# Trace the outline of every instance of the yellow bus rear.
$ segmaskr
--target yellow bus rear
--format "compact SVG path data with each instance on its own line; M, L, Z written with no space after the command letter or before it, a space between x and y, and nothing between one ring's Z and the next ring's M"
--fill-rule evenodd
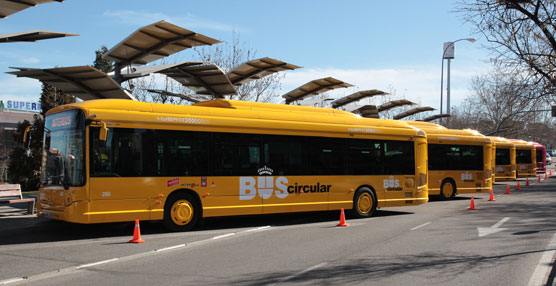
M511 141L505 138L501 137L490 136L490 138L495 145L496 150L495 161L495 179L499 181L516 180L516 151L515 144Z
M492 187L492 144L489 139L476 131L466 130L458 130L448 129L442 126L436 124L423 122L409 122L409 124L421 129L427 134L429 162L428 160L429 174L429 195L438 195L444 200L452 199L456 194L471 193L482 193L489 192Z
M524 141L523 140L509 139L515 144L516 152L516 178L536 177L536 149L535 145L530 142Z
M427 176L427 143L425 133L400 121L361 118L347 112L330 109L223 100L216 100L189 106L165 105L122 100L93 100L58 107L47 113L45 143L38 207L39 216L79 223L96 223L141 220L162 220L170 230L188 230L204 217L347 209L360 218L369 216L380 207L419 205L428 201ZM109 127L105 140L102 135L103 126Z

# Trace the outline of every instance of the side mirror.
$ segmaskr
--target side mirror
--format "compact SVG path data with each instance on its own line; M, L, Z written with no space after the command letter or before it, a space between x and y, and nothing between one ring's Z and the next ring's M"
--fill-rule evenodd
M24 132L23 139L23 143L25 149L29 148L30 144L30 131L32 127L32 125L28 126L27 126Z
M102 125L100 129L99 136L99 140L104 141L106 141L107 140L108 128L107 128L105 123L103 122L102 121Z

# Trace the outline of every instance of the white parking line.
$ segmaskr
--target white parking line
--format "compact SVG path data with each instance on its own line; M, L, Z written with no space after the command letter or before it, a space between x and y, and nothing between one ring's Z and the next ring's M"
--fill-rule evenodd
M212 239L214 240L223 238L235 235L237 233L230 233L226 234L213 237Z
M551 263L555 253L556 253L556 232L547 246L545 251L537 265L534 272L529 281L528 285L533 286L544 285L545 281L550 270L552 266Z
M24 280L24 278L11 278L13 279L9 279L0 281L0 285L9 285L7 284L18 282Z
M432 222L429 222L425 223L410 229L412 231L418 229L427 225L431 223Z
M80 265L75 268L78 269L94 266L103 264L119 260L119 258L112 258L114 259L109 259L97 262L85 264Z
M157 252L161 252L169 250L177 249L178 248L184 247L187 245L185 244L179 244L181 245L177 245L163 248L155 250Z

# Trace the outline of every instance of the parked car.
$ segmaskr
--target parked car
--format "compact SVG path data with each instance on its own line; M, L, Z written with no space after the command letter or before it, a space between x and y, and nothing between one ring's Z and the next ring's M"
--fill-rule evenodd
M551 165L552 163L551 155L547 153L546 156L546 163L547 165Z

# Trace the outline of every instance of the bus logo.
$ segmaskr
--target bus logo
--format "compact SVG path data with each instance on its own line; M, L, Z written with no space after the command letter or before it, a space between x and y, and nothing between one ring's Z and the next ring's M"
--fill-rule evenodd
M461 180L464 182L473 182L473 178L472 174L468 173L462 173L461 176Z
M288 179L285 177L277 177L275 181L274 176L258 176L257 178L253 177L239 177L239 194L240 192L239 200L251 200L256 196L257 192L262 199L269 199L274 193L278 198L282 199L288 196L288 185L287 187Z
M385 190L390 191L398 191L402 190L399 183L399 179L396 179L392 176L391 175L388 179L384 179L383 182L383 186Z

